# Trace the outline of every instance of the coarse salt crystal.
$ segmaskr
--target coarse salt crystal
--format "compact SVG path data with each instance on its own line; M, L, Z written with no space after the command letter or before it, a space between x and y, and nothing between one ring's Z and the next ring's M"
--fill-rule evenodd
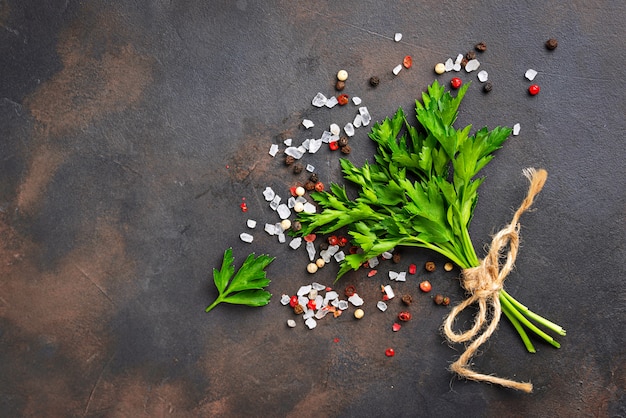
M250 243L253 241L253 237L251 234L245 233L241 233L240 236L240 238L243 242Z
M362 101L360 97L354 96L352 99L352 100L355 106L356 105L360 105Z
M519 135L521 127L522 126L518 123L516 123L513 127L513 132L512 132L514 136L515 136Z
M362 298L356 293L354 294L348 298L348 301L355 306L362 306L364 302Z
M337 306L340 310L344 310L348 309L349 306L348 301L344 300L340 300L337 305Z
M454 64L452 69L457 72L461 70L462 67L460 63L456 63Z
M397 76L402 69L402 64L398 64L397 66L393 68L392 73L393 71L393 74Z
M296 294L298 296L308 295L312 288L312 285L304 285L299 288ZM306 302L305 303L306 305Z
M281 201L281 197L278 195L276 195L272 201L270 203L270 207L272 210L276 210L278 207Z
M533 81L537 74L538 74L536 70L532 69L528 69L525 74L525 76L529 81Z
M340 262L344 260L345 258L345 253L342 251L338 251L334 256L335 260L338 262Z
M402 33L395 33L394 38L395 42L399 42L402 38Z
M289 244L289 247L295 250L296 249L297 249L301 246L302 240L302 238L300 237L296 237L291 240Z
M256 220L250 219L248 219L247 222L247 226L252 229L255 228L257 223Z
M322 140L320 139L311 139L309 142L309 147L308 152L311 153L315 153L321 148L322 144Z
M330 311L330 310L326 308L321 308L323 309L320 309L315 313L314 318L319 320L326 316Z
M325 105L328 99L327 99L325 95L320 92L319 91L315 97L314 97L312 101L312 105L316 107L321 107Z
M469 72L467 73L477 70L480 66L480 62L476 59L472 59L468 61L465 67L466 72Z
M339 296L337 292L335 291L330 291L325 293L324 299L327 301L331 301L337 299Z
M283 142L285 146L291 146L292 144L292 140L293 142L292 138L288 138L283 141Z
M399 273L398 274L398 278L397 276L396 281L401 282L405 282L406 280L406 272L401 272Z
M316 251L315 246L313 242L306 242L306 244L305 244L308 255L310 261L314 261L316 257Z
M323 141L321 142L328 143L331 137L333 136L331 132L327 131L324 131L322 134L321 138L319 138Z
M313 318L309 318L305 321L305 325L310 329L314 329L316 327L317 323L315 319Z
M287 205L283 203L284 204L280 204L277 208L277 212L281 220L282 219L288 219L291 214L291 212Z
M397 280L399 274L398 273L398 272L393 271L389 271L388 276L389 274L389 279L393 281Z
M326 289L326 286L323 285L319 283L315 282L314 281L311 285L312 289L318 291L322 291Z
M379 265L379 261L377 257L373 257L368 260L368 264L370 268L373 268Z
M286 294L282 294L281 299L280 301L282 305L286 305L290 303L291 297L290 296Z
M288 327L293 328L297 327L296 326L296 321L292 319L289 319L288 321L287 319L287 323Z
M265 232L269 234L270 235L275 235L276 233L276 229L275 225L267 223L266 223L264 228Z
M368 107L360 107L359 110L359 114L360 114L362 118L362 122L363 126L367 126L370 122L371 120L371 116L367 108Z
M309 202L307 202L303 204L303 210L301 210L305 213L316 213L317 208L316 207L315 205Z
M304 153L302 150L297 147L290 146L285 149L285 154L290 156L296 159L301 159Z
M487 71L483 70L481 70L477 75L478 78L480 82L484 82L488 80L488 75Z
M454 67L454 63L452 59L450 58L449 58L445 61L444 66L446 72L452 71L453 67Z
M314 127L314 122L308 119L304 119L302 122L302 125L307 129Z
M360 128L363 124L363 120L361 115L359 114L357 114L354 119L352 123L355 128Z
M383 301L378 301L377 306L380 311L385 312L388 308L387 304Z
M461 64L462 60L463 60L464 56L463 54L458 54L455 61L454 60L454 64Z
M344 127L344 131L348 137L350 137L354 136L355 132L355 129L353 124L351 123L347 123Z
M278 145L277 144L273 144L270 146L269 155L271 155L273 158L276 155L279 149Z
M327 101L325 105L328 108L332 108L336 106L338 104L338 100L335 96L331 96Z
M386 251L381 254L382 258L388 260L392 258L393 256L391 252Z
M389 299L393 299L395 296L395 294L393 290L390 285L386 285L383 289L388 298Z
M282 244L283 243L285 243L286 239L286 237L284 233L282 232L277 235L278 237L278 242Z
M334 123L332 124L331 124L329 128L332 135L339 135L341 131L341 129L338 124Z
M311 173L315 171L315 167L313 165L309 164L307 164L306 169L307 172L311 172Z
M263 193L264 197L268 202L273 200L275 196L275 193L271 187L267 186L264 190Z

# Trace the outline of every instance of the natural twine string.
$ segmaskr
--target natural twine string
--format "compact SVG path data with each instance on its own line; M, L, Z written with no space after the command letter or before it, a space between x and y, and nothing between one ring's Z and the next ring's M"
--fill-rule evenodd
M467 379L498 384L502 386L524 391L530 393L533 387L531 383L521 382L479 373L472 370L468 364L480 346L488 340L497 327L502 313L499 295L506 277L513 268L519 247L519 219L524 212L530 208L536 195L540 192L547 178L547 172L542 169L527 168L523 173L530 181L529 189L526 197L515 213L510 224L501 230L493 237L488 254L481 262L479 266L463 270L461 278L463 287L469 292L469 297L458 305L454 307L444 322L445 335L450 342L458 343L473 340L466 348L464 353L449 367L452 371ZM464 309L474 303L478 304L479 309L472 328L462 333L455 333L452 328L456 318ZM502 252L508 246L505 263L501 264ZM491 317L487 319L488 307L492 310Z

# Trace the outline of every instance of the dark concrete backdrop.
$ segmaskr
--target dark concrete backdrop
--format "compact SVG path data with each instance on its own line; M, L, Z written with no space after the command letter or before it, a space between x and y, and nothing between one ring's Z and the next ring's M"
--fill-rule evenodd
M559 416L625 416L625 192L624 153L626 4L621 1L268 1L148 1L0 0L0 411L2 416ZM354 117L355 107L315 109L310 101L318 91L331 95L338 69L350 72L345 93L362 98L376 122L402 106L410 114L415 100L435 78L446 84L457 73L434 74L433 65L471 49L480 40L489 46L479 57L495 88L484 95L474 74L458 73L471 86L461 108L457 125L489 126L521 124L521 134L510 139L487 168L471 232L480 255L491 234L507 223L526 190L523 167L546 167L550 177L533 210L522 218L522 246L516 268L505 285L519 300L567 328L560 351L537 341L538 353L528 354L506 320L473 361L476 370L534 383L532 395L454 378L446 369L463 348L447 346L438 329L449 308L438 307L417 291L418 279L428 276L437 291L450 295L453 305L463 299L456 272L424 274L396 286L397 292L414 294L413 319L395 334L390 329L399 301L383 314L374 307L387 271L442 258L423 251L405 250L399 266L383 265L372 279L362 271L346 276L336 287L355 284L366 301L366 318L356 322L349 314L321 321L315 330L284 325L292 315L278 300L313 280L332 286L336 266L328 266L312 277L305 272L306 252L291 250L258 230L251 245L238 240L248 217L262 224L277 220L260 193L268 185L285 197L290 186L304 179L267 154L271 144L317 136L331 123L345 124ZM277 257L268 269L274 299L263 309L221 305L207 315L203 311L216 295L209 273L220 264L224 249L233 246L237 264L251 251ZM338 155L325 148L307 158L325 182L340 181ZM353 138L350 159L360 164L373 156L365 127ZM528 96L525 70L536 68L540 95ZM413 67L395 76L390 71L407 55L413 56ZM557 50L547 51L543 43L552 36L560 41ZM317 125L306 133L300 123L306 117ZM372 74L382 78L377 89L367 85ZM384 357L386 347L395 347L396 357ZM238 207L245 197L249 210L245 214Z

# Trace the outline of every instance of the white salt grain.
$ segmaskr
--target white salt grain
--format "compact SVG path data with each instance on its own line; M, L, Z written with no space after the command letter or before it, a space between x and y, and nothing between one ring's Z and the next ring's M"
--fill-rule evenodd
M314 329L316 327L317 323L315 319L313 318L309 318L305 321L305 325L310 329Z
M388 260L392 258L393 256L391 252L387 251L381 254L382 258Z
M472 59L468 61L465 67L466 72L469 72L467 73L477 70L480 66L480 62L476 59Z
M296 147L290 146L292 147L287 147L285 150L285 154L289 156L291 156L296 159L299 159L303 157L304 151Z
M353 103L358 106L359 105L360 105L362 101L360 97L356 97L356 96L352 98Z
M445 61L444 66L446 72L452 71L454 64L453 60L450 58L449 58Z
M287 205L283 203L284 204L280 204L277 208L277 212L281 220L282 219L288 219L291 214L291 212Z
M288 321L287 319L287 323L288 327L293 328L297 327L296 326L296 321L292 319L289 319Z
M338 101L336 97L335 96L331 96L327 101L325 105L327 108L331 108L335 107L338 103Z
M521 127L519 123L516 123L513 127L513 132L512 132L514 136L515 136L519 135Z
M289 147L290 146L292 145L292 140L293 142L292 138L288 138L283 141L284 145Z
M454 64L452 69L457 72L461 70L462 67L460 63L456 63Z
M398 272L393 271L389 271L388 275L390 280L394 281L396 280L398 276Z
M273 144L270 146L269 155L271 155L273 158L276 155L279 149L278 145L277 144Z
M362 122L363 126L367 126L370 122L371 120L371 116L367 108L368 107L360 107L359 109L359 113L362 119Z
M397 76L402 69L402 65L400 64L397 65L397 66L393 68L392 73L393 71L393 74Z
M369 259L368 262L369 267L372 268L376 267L379 263L379 261L377 257L373 257Z
M344 300L340 300L337 307L341 310L345 310L348 309L349 306L348 301Z
M344 127L344 131L348 137L350 137L354 136L355 132L355 129L353 124L351 123L347 123Z
M252 229L255 228L257 223L256 220L250 219L248 219L247 222L247 226Z
M309 142L309 147L308 152L311 153L315 153L321 148L322 144L322 140L320 139L311 139Z
M329 128L332 135L339 135L341 131L340 127L336 123L332 123Z
M399 42L402 38L402 33L395 33L394 38L395 42Z
M301 246L302 240L302 238L298 237L296 237L291 240L289 244L289 247L295 250L296 249L297 249Z
M240 236L240 238L243 242L250 243L253 241L253 237L251 234L245 233L241 233Z
M316 209L317 209L315 205L311 203L307 202L303 204L303 210L301 210L305 213L316 213Z
M280 301L282 305L286 305L289 304L290 300L291 299L289 295L283 294L282 293L281 299Z
M377 304L378 309L383 312L385 312L388 308L387 304L383 301L379 301Z
M267 223L266 223L264 228L265 232L269 234L270 235L275 235L276 233L276 229L275 225Z
M298 296L308 295L312 288L312 285L304 285L306 286L301 286L298 290L296 294ZM306 305L306 302L305 303Z
M310 261L314 261L316 257L316 251L315 246L313 242L306 242L306 248L308 255Z
M304 119L302 122L302 125L307 129L314 127L314 122L308 119Z
M361 115L359 114L357 114L354 119L352 123L355 128L359 128L363 125L363 121Z
M529 81L533 81L537 74L538 74L536 70L532 69L528 69L525 74L525 76Z
M464 56L463 54L458 54L455 61L454 60L454 64L461 64L462 60L463 60Z
M483 70L481 70L477 75L479 81L482 82L486 82L488 79L488 75L487 71Z
M362 298L356 293L354 294L348 298L348 301L353 305L359 307L357 306L362 306L364 302Z
M309 164L307 164L306 169L307 172L311 172L311 173L315 171L315 167L313 165ZM321 144L321 139L320 142Z
M393 299L395 296L395 294L393 290L390 285L386 285L383 289L388 298L389 299Z
M319 283L315 282L314 281L311 285L312 289L318 291L322 291L326 289L326 286L323 285Z
M345 253L342 251L338 251L334 256L335 260L338 262L340 262L344 260L345 258Z
M275 198L275 193L271 187L267 186L264 190L263 193L264 197L268 202Z
M401 272L399 273L398 274L398 278L397 276L396 281L401 282L406 282L406 272Z
M327 102L328 99L327 99L325 95L320 92L319 91L315 97L314 97L312 101L312 105L316 107L320 107L324 106Z
M270 208L273 210L277 210L278 207L281 201L281 197L277 195L276 195L272 201L270 203Z

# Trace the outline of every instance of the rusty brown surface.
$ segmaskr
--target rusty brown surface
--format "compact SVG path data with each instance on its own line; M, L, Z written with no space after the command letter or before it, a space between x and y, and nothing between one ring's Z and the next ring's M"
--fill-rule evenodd
M0 409L3 416L520 416L625 416L624 286L626 183L623 169L624 79L624 5L614 1L574 2L565 6L553 1L493 5L489 2L313 2L108 2L106 6L89 2L0 0L2 120L0 203ZM305 273L306 253L293 251L260 233L250 246L238 240L248 217L262 224L275 218L260 192L269 185L286 197L289 187L304 180L266 152L289 137L299 142L309 135L300 124L303 118L315 119L316 129L350 119L354 108L312 109L310 99L319 91L332 94L337 69L349 70L346 93L360 96L377 121L403 107L408 113L425 87L434 80L433 65L468 49L483 39L489 46L480 58L494 84L494 92L484 96L476 79L463 103L458 122L477 126L522 123L522 134L509 141L490 166L472 229L478 248L508 219L524 193L523 167L544 166L551 175L534 211L523 219L521 258L506 287L523 302L568 328L559 351L538 342L536 355L527 354L506 321L474 360L475 369L534 383L532 395L457 379L446 369L463 349L446 345L439 328L449 308L437 306L416 288L421 278L429 278L436 291L450 295L453 305L464 297L455 272L422 272L394 289L413 295L412 320L395 334L390 327L402 306L397 298L385 314L375 309L387 272L434 259L441 266L445 260L424 251L404 250L400 264L383 263L373 278L353 272L335 286L356 285L366 302L366 316L358 322L348 312L336 319L324 318L315 330L285 327L292 314L277 299L314 280L332 286L337 266L327 266L314 276ZM216 295L209 277L227 247L233 247L237 263L252 251L277 257L268 269L273 302L259 309L223 305L206 315L204 309ZM325 183L340 181L338 155L325 149L308 159ZM361 164L374 152L362 127L352 142L351 160ZM529 68L538 69L542 92L535 98L528 97L523 73ZM406 55L412 55L414 66L395 77L390 71ZM542 42L554 35L560 47L546 52ZM367 85L372 74L382 78L377 89ZM387 346L397 350L394 358L383 356ZM243 214L238 207L244 197L250 210ZM394 32L403 32L403 42L393 42Z

